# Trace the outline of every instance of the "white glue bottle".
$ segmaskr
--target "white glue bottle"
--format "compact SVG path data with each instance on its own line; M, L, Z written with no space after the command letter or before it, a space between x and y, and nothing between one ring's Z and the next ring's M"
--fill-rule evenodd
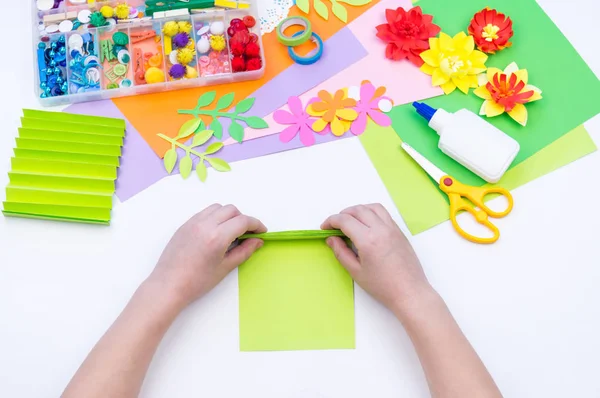
M486 181L492 183L498 182L519 152L520 147L517 141L469 110L461 109L453 114L441 109L435 109L423 103L412 102L418 114L429 122L429 126L437 132L440 137L438 145L441 151Z

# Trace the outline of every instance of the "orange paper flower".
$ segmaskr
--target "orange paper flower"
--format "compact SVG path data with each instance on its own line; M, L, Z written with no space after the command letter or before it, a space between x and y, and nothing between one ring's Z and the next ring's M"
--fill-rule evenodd
M473 36L477 47L483 52L492 54L503 49L511 46L513 44L508 40L513 36L512 23L510 18L494 9L488 7L475 14L468 29L469 34Z
M333 134L337 136L343 135L350 127L350 122L354 120L358 117L358 113L352 108L356 106L356 102L353 98L348 98L344 90L338 90L333 96L325 90L321 90L318 94L318 101L311 104L307 109L307 113L312 116L319 117L312 125L312 129L316 132L322 132L329 124Z

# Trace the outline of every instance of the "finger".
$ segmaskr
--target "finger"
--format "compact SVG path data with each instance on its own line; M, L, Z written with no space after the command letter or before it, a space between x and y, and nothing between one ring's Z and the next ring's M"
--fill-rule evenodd
M333 250L334 254L337 259L348 271L353 277L357 274L360 269L360 263L357 256L355 254L346 244L342 238L338 237L329 237L326 241L327 245Z
M385 222L388 224L393 226L397 224L395 222L385 207L379 203L372 203L374 204L369 204L365 206L369 208L376 214Z
M246 239L241 244L230 251L226 254L222 263L223 266L228 273L249 259L254 252L263 246L264 242L259 239Z
M262 233L267 231L266 226L256 218L244 215L240 215L229 220L218 226L221 234L226 238L229 244L240 236L248 232L257 233Z
M342 230L342 232L352 240L356 240L357 241L364 236L365 236L368 231L368 227L359 221L351 215L347 214L340 214L342 213L330 216L321 226L321 229L327 230L328 229L337 229Z
M215 203L207 207L196 215L197 218L201 219L205 219L209 217L214 212L222 207L222 205L220 204Z
M242 213L234 206L230 204L224 206L217 210L212 213L211 217L217 224L221 224L231 219L240 215Z
M353 206L346 209L341 212L343 214L347 214L351 215L357 219L366 226L371 227L380 223L384 221L374 212L374 211L366 206L362 205L356 205L358 206Z

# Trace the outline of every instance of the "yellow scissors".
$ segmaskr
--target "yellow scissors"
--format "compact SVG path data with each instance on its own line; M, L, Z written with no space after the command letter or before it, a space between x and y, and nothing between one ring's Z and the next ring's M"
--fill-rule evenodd
M464 185L444 172L406 143L402 143L402 147L429 175L432 178L439 183L439 188L448 195L450 203L450 219L456 231L466 239L472 242L479 243L488 244L496 242L500 238L500 233L498 228L488 220L488 217L501 218L509 214L513 207L513 198L509 191L501 187L483 188ZM468 233L461 228L456 219L456 217L460 211L466 211L472 215L478 223L486 227L493 232L493 236L489 238L482 238ZM489 194L499 194L505 197L508 202L508 206L503 212L497 212L489 208L484 202L484 197Z

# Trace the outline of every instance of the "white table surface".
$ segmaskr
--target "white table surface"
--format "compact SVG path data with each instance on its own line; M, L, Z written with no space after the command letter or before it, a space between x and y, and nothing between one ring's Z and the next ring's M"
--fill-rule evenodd
M243 211L258 217L273 230L315 228L330 214L356 203L382 202L407 231L386 190L356 138L235 163L233 173L210 177L206 185L177 176L165 179L123 204L116 201L110 228L0 217L0 397L57 397L91 348L119 313L137 286L151 271L164 245L178 226L196 212L213 202L234 203ZM506 397L600 397L598 378L600 354L600 201L600 186L596 175L600 169L600 153L595 153L514 191L516 207L510 216L497 222L504 236L493 246L479 246L463 241L447 223L410 238L434 287L443 295L460 325L488 367ZM176 321L159 348L146 379L141 396L147 398L197 397L318 398L358 397L429 397L424 377L413 349L399 322L357 286L356 291L356 350L253 353L239 353L237 275L235 271L207 297L189 307ZM28 5L13 5L11 16L3 21L6 38L0 71L3 78L0 145L0 186L4 188L22 107L39 107L32 91L33 64L29 29L23 22L30 17ZM600 8L596 0L538 0L596 73L600 77L597 27ZM584 125L600 145L600 115Z

